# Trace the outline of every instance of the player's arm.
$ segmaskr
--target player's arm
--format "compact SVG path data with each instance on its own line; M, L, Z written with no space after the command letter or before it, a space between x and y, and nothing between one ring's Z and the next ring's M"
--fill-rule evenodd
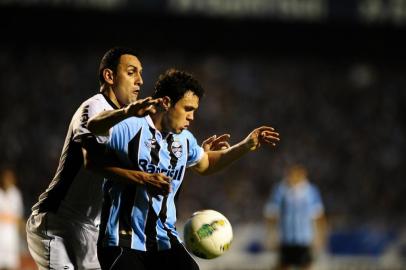
M99 135L106 134L112 126L131 116L142 117L155 112L156 110L155 106L163 100L161 98L155 99L150 98L152 97L148 97L144 99L138 100L130 104L123 108L114 110L105 111L98 114L93 117L88 121L87 126L88 130L95 135Z
M120 166L118 161L112 155L106 155L105 146L97 143L95 139L89 138L83 145L82 149L84 160L84 167L107 178L117 180L126 183L134 183L146 185L150 188L157 194L167 195L170 191L171 186L169 177L161 173L150 173L124 168Z
M265 219L267 236L266 243L266 247L270 250L275 251L279 244L279 235L281 235L281 229L278 225L280 217L281 212L280 211L282 202L283 202L282 190L280 185L276 185L278 186L273 187L272 192L267 200L263 210L263 214Z
M325 247L326 243L327 235L327 223L325 215L323 213L321 214L315 218L314 222L315 230L315 235L313 243L313 245L315 253L318 253L323 251Z
M279 244L279 241L280 229L278 225L278 217L276 216L268 216L265 218L266 224L266 239L265 244L266 242L266 248L272 251L276 250Z
M200 160L196 165L192 167L197 173L204 175L208 175L219 171L226 167L236 160L237 160L249 152L257 150L260 146L264 144L274 146L276 146L276 144L279 140L279 133L275 132L274 129L275 128L263 126L254 130L243 140L239 143L229 148L224 150L214 151L210 151L204 152L203 156Z

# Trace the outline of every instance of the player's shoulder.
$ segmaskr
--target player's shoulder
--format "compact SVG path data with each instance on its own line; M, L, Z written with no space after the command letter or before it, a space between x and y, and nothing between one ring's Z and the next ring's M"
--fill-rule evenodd
M103 94L99 93L97 94L96 94L84 101L81 105L81 107L90 106L96 106L105 107L113 109L113 108L107 101Z
M274 195L276 193L280 194L285 193L287 193L289 189L289 187L286 182L285 180L280 180L282 181L277 182L274 187L273 190Z
M21 191L15 186L13 186L9 188L8 192L11 194L13 195L11 196L16 196L20 197L21 195Z
M133 129L139 128L143 126L147 126L148 125L147 121L145 117L137 117L133 116L125 119L116 124L114 128L119 129L123 129L123 128L132 130Z
M318 186L313 183L308 182L308 186L311 191L317 193L319 192L319 190Z
M192 139L195 139L194 135L189 130L185 129L179 134L176 135L180 138Z

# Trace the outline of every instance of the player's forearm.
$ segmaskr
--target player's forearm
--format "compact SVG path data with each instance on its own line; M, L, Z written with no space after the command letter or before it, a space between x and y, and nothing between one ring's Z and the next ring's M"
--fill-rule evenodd
M101 112L101 113L91 118L88 122L88 126L89 131L96 135L101 135L106 134L109 130L109 129L115 125L128 117L127 109L123 108L121 109L113 110Z
M228 149L219 151L207 151L208 156L209 164L208 168L201 174L207 175L215 173L225 168L237 160L250 151L250 150L243 141L233 146Z
M116 179L123 182L124 183L133 183L144 184L144 178L143 176L144 172L125 169L118 167L102 167L100 170L102 174L106 177L110 179Z
M144 183L144 179L143 174L145 174L144 172L131 170L118 167L110 166L106 165L104 166L88 166L87 169L89 169L96 173L105 177L105 178L112 179L124 183L135 183L142 184Z

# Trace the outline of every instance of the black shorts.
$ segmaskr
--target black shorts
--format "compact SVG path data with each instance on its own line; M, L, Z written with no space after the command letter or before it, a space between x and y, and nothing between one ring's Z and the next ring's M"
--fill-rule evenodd
M182 244L178 244L169 250L159 251L139 251L128 248L118 247L98 247L98 256L100 263L102 269L116 270L125 269L149 270L166 269L189 270L199 270L199 266L192 257L186 250Z
M280 248L280 264L283 265L302 266L302 267L310 265L312 261L312 256L311 251L309 246L289 245L282 245Z

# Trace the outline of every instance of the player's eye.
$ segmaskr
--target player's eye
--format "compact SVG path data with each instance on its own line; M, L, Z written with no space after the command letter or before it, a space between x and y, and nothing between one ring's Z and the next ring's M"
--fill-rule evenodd
M188 106L186 108L185 106L185 111L188 112L194 111L196 109L194 107Z

